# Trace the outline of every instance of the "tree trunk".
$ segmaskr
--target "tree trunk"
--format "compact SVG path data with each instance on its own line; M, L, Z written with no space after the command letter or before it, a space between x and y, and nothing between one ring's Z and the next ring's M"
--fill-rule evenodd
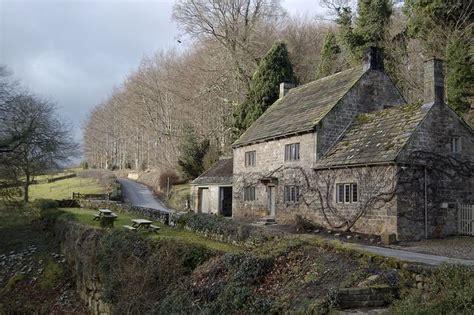
M29 191L30 177L29 173L27 173L24 185L23 200L25 202L29 202Z

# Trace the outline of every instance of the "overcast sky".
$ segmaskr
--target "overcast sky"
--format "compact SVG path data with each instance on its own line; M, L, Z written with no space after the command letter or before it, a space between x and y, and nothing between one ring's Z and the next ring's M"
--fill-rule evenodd
M144 0L0 0L0 64L6 65L23 84L28 89L57 103L62 115L70 120L74 125L77 139L81 137L81 127L91 109L109 96L114 86L119 86L126 76L137 67L143 56L153 54L156 50L172 48L183 49L177 42L179 31L176 25L171 19L173 1ZM285 0L281 3L292 14L310 15L322 12L318 0Z

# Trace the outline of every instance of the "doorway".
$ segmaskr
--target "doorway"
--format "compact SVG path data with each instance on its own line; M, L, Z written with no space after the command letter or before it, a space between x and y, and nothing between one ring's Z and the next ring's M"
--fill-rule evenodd
M209 211L209 189L207 188L199 188L198 192L199 204L199 212L204 213L208 213Z
M220 195L219 202L220 207L219 212L220 214L226 217L231 217L232 215L232 187L220 187L219 192L219 197Z
M275 217L276 213L276 186L269 186L267 187L268 193L268 210L269 214L271 217Z

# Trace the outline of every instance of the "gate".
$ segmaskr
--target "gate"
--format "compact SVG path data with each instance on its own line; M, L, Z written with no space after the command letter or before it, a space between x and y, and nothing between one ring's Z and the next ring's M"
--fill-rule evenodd
M474 205L464 204L460 204L458 208L458 233L462 235L470 235L474 236Z

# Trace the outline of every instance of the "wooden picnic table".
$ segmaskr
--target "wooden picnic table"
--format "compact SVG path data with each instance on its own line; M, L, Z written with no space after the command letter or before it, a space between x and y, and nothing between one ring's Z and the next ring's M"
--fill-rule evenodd
M153 222L149 220L143 219L133 219L132 222L132 226L128 225L124 225L124 228L131 230L135 230L140 229L152 231L157 232L161 228L152 224Z
M114 220L117 219L118 216L110 210L108 209L99 209L97 214L94 214L94 216L93 220L97 220L100 221L100 225L103 227L113 227Z

